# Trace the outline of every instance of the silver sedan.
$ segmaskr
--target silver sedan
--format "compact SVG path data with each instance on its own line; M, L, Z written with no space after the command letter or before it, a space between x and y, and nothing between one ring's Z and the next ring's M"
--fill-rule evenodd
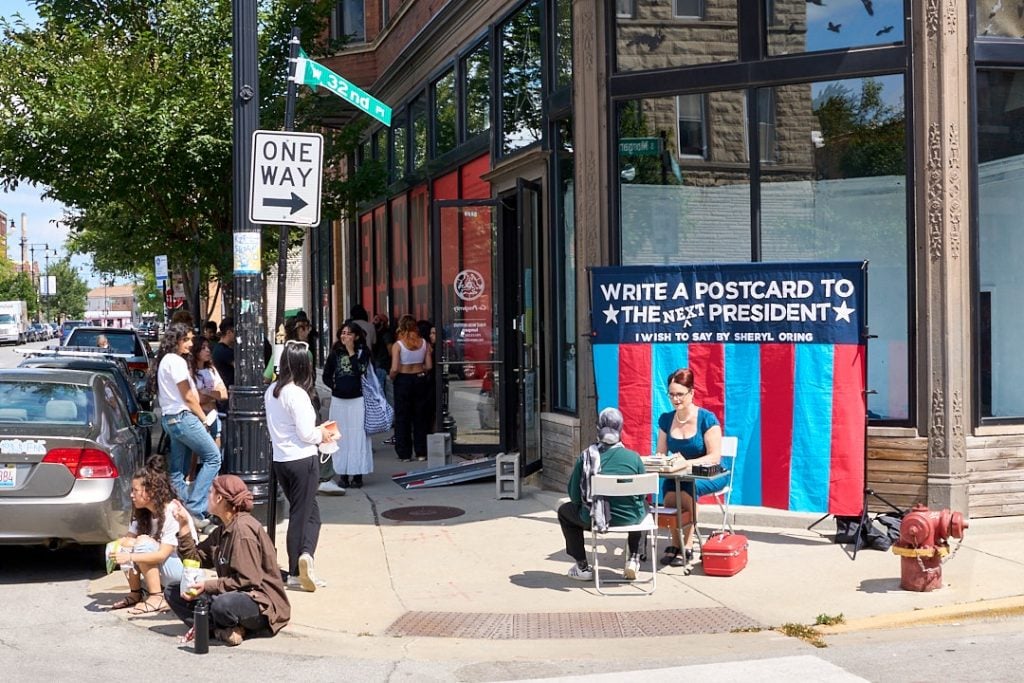
M103 544L126 533L132 509L130 493L132 475L144 462L128 411L114 383L102 373L38 368L0 370L0 544L43 544L56 547L68 542L83 544ZM152 413L145 413L138 419L155 423Z

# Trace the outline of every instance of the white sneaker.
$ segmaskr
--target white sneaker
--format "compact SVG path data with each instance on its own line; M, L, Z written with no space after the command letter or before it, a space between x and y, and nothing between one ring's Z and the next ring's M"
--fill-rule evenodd
M593 580L593 569L589 566L585 569L581 569L578 564L574 563L570 568L567 574L569 578L582 581L588 581Z
M640 562L639 557L634 555L634 556L629 557L625 565L623 575L626 580L632 581L636 579L640 569Z
M299 577L290 575L287 580L286 587L289 589L303 589L303 587ZM327 584L325 580L318 578L314 581L318 588L326 588Z
M302 588L309 592L315 592L318 586L314 570L314 565L312 556L307 553L303 553L299 559L299 581Z
M318 487L318 493L328 495L345 495L346 489L342 487L332 479L321 483Z

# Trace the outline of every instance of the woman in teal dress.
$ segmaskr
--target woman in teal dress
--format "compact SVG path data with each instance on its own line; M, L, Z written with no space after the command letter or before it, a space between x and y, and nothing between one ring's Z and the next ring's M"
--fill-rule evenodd
M674 410L662 414L658 420L657 454L679 453L688 461L687 466L719 464L721 456L722 430L717 418L712 412L695 404L693 395L694 375L687 367L672 373L667 379L668 394ZM675 482L671 479L664 479L662 490L665 507L681 507L684 532L681 540L679 528L672 529L673 545L667 547L661 563L673 566L683 566L693 558L692 546L694 528L690 518L694 499L722 489L728 482L728 474L709 480L696 481L696 492L692 482L682 482L680 500L676 501Z

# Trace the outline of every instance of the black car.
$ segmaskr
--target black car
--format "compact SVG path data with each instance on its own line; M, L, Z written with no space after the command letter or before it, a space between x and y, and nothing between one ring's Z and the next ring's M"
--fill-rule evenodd
M144 379L134 383L126 363L120 359L101 356L89 357L82 355L63 355L59 350L53 354L41 354L28 357L20 363L19 367L30 368L46 368L90 371L100 373L113 380L126 406L139 439L140 444L146 457L152 453L152 428L139 419L142 412L150 410L152 406L152 396L146 393Z
M136 329L140 337L146 341L150 341L151 342L159 340L160 330L158 323L154 322L144 322Z
M67 348L78 347L84 347L95 351L101 337L105 337L109 346L106 348L112 353L125 356L132 377L144 377L150 368L152 354L149 344L144 341L134 329L96 326L81 326L72 329L64 344Z

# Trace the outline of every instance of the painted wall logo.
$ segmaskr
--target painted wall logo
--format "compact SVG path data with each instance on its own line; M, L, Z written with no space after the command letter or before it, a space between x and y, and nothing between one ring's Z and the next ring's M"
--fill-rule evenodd
M453 285L456 294L462 301L472 301L477 299L483 295L485 290L485 282L483 277L478 271L471 269L465 269L457 274L454 280Z

